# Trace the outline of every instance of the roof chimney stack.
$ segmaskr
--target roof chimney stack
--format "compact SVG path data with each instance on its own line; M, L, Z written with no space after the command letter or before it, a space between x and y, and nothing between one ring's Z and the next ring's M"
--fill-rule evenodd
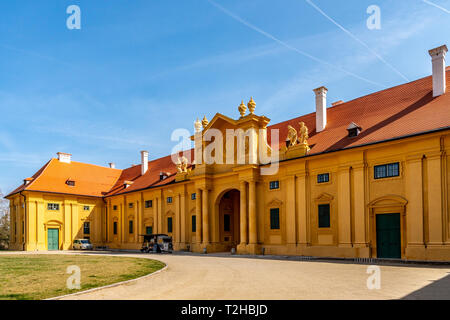
M109 162L109 167L113 169L115 169L116 168L115 163L111 162L110 164Z
M141 151L141 175L144 175L148 170L148 155L149 155L148 151Z
M446 92L446 68L445 57L448 50L447 46L444 45L434 49L430 50L429 49L429 53L432 58L432 67L433 89L433 97L438 97Z
M65 163L69 163L70 165L71 161L71 156L73 155L66 153L58 152L57 155L58 155L58 159L59 161Z
M326 127L327 122L327 118L326 99L328 90L326 87L322 86L322 87L312 90L315 92L316 96L316 132L318 133L324 131Z

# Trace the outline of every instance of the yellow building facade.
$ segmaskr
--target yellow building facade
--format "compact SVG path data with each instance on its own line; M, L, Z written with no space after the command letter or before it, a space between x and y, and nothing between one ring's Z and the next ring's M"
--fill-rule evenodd
M105 241L102 238L101 223L104 207L104 201L100 199L67 195L61 195L38 192L23 192L22 195L18 195L10 199L11 226L10 245L10 249L15 250L20 250L33 251L37 250L42 251L48 250L49 246L48 239L48 229L58 230L58 250L65 250L72 249L73 239L82 239L86 236L83 232L83 226L86 221L90 224L90 238L93 243L100 245ZM48 204L59 204L58 210L48 210Z
M400 214L401 254L402 259L437 260L450 260L449 174L450 130L436 133L325 155L303 158L281 162L277 176L259 176L259 167L252 165L240 166L236 169L216 175L200 175L192 179L172 185L105 198L82 197L27 191L10 198L11 220L11 250L48 250L47 229L59 229L59 250L71 249L73 239L87 237L83 232L84 222L90 222L90 239L94 245L120 249L140 249L142 235L150 228L152 233L165 233L173 237L175 250L189 250L201 252L207 247L207 252L228 251L235 247L238 253L261 254L263 247L265 254L360 258L377 257L377 229L376 220L378 215L396 213ZM400 163L400 176L377 180L373 176L374 166L388 163ZM330 204L330 228L318 228L318 205ZM270 209L279 209L279 229L270 229ZM329 173L329 182L317 183L317 174ZM279 181L279 189L269 190L272 181ZM59 204L59 210L48 210L48 203ZM230 215L229 229L224 226L224 215ZM130 234L130 220L135 226ZM169 230L169 218L172 226Z
M74 162L54 159L38 174L9 196L11 212L11 248L15 250L47 250L57 233L58 250L71 249L74 239L88 237L95 246L106 246L112 249L140 249L143 234L162 233L172 236L175 250L202 252L228 252L234 248L238 254L258 254L353 258L384 258L444 261L450 261L450 156L450 93L435 95L436 85L433 76L344 103L338 103L326 109L326 88L322 87L316 91L316 112L272 126L268 118L256 115L253 98L248 104L249 114L239 105L240 118L234 119L218 114L210 122L204 121L192 138L195 144L189 169L182 170L167 157L148 162L144 156L141 165L123 170L104 168L111 181L103 184L99 194L94 195L78 192L38 190L39 179L45 179L46 172L61 172L51 166L62 166L69 171ZM214 129L227 138L227 130L241 130L245 133L243 163L239 163L237 147L233 147L233 163L207 163L204 158L211 141L204 137ZM302 137L307 148L302 149L302 139L289 139L293 129L303 130L299 123L305 123L310 133ZM260 159L263 148L267 154L279 149L280 159L266 164ZM226 158L227 144L223 142L223 156L217 148L210 153L215 157ZM278 168L274 174L262 174L263 169L274 165ZM444 84L450 77L449 68L444 70ZM83 179L72 175L75 184ZM67 184L67 174L60 177ZM275 142L274 129L280 138ZM326 126L320 128L323 116ZM54 230L50 241L49 230Z

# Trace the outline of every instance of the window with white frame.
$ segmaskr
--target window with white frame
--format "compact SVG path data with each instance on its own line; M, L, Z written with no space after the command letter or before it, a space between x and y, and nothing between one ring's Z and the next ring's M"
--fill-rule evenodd
M58 211L59 209L59 204L57 203L48 203L47 206L47 210L54 211Z
M274 190L279 189L279 182L278 180L276 181L271 181L269 184L269 188L270 190Z
M399 176L399 163L390 163L392 164L379 165L374 167L374 177L375 179L379 179Z
M325 173L321 174L318 174L317 178L317 182L320 184L321 183L326 183L330 181L330 178L329 173Z

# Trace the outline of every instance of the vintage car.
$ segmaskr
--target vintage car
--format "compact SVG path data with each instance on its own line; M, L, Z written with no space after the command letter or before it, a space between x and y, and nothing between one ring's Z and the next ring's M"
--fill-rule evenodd
M93 250L93 246L88 239L75 239L73 243L73 249L76 250Z
M173 250L172 237L165 234L150 234L148 235L141 235L143 238L143 244L142 242L141 252L152 253L164 253L162 252L171 253Z

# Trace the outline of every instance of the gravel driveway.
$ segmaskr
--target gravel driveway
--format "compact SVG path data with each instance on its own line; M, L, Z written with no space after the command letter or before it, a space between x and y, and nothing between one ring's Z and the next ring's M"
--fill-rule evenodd
M370 275L367 271L368 265L343 262L288 261L245 258L190 255L158 255L123 253L113 253L113 255L153 258L164 262L169 266L165 271L137 281L88 293L68 297L64 299L235 299L401 299L450 299L450 266L443 267L420 265L381 265L381 289L368 290L366 281Z

